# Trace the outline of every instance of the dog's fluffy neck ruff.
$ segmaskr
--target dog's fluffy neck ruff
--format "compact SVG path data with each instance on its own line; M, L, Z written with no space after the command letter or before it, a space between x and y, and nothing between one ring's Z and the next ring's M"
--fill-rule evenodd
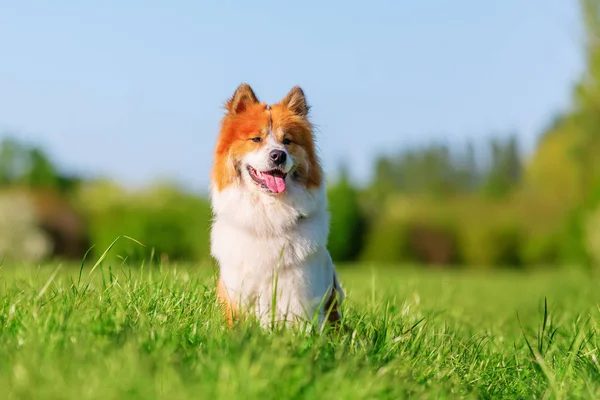
M292 184L287 192L280 196L272 196L259 192L248 191L238 184L233 184L221 191L211 187L211 196L215 222L223 223L260 237L279 236L294 229L300 224L304 224L315 218L326 218L324 222L328 222L326 193L323 186L308 190L299 188Z

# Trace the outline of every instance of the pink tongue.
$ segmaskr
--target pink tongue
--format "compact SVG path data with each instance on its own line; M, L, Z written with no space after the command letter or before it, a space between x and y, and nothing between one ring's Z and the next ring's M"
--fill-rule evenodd
M286 188L286 184L284 178L280 176L275 176L267 173L263 173L262 176L269 190L275 193L280 193L284 192Z

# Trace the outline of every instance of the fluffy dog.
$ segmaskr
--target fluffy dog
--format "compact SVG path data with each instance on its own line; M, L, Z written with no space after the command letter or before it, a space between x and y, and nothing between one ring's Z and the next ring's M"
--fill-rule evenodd
M211 201L214 217L211 232L211 252L219 265L218 296L231 325L234 315L253 314L263 326L271 326L272 322L296 323L300 321L336 322L341 319L339 307L344 295L328 250L329 218L323 173L315 147L313 129L308 117L309 107L302 89L296 86L278 103L271 105L260 102L249 85L241 84L226 104L215 150L211 180Z

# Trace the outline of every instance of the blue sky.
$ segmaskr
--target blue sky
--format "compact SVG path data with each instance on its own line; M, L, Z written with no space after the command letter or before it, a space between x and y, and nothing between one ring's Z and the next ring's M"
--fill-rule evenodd
M173 178L201 190L207 186L213 148L224 101L242 81L250 83L262 101L278 102L295 83L304 87L318 128L317 138L326 169L332 175L340 161L347 160L356 179L368 178L374 155L436 140L459 144L470 138L480 141L493 134L517 132L527 152L532 150L537 136L555 112L569 107L571 89L583 70L581 30L577 0L511 0L495 1L467 0L286 2L280 1L246 2L157 1L143 0L88 2L80 1L0 0L0 131L10 131L46 147L63 168L87 174L105 174L130 184L143 184L156 179Z

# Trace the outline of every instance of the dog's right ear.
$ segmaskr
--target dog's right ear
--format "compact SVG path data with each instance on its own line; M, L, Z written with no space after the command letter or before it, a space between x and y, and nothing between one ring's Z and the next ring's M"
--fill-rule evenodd
M294 86L281 102L282 104L297 115L302 117L306 117L310 109L310 107L307 103L305 95L303 90L298 86Z
M250 106L259 102L258 99L249 84L243 83L238 87L233 95L227 102L225 105L226 110L231 114L238 114L243 112Z

